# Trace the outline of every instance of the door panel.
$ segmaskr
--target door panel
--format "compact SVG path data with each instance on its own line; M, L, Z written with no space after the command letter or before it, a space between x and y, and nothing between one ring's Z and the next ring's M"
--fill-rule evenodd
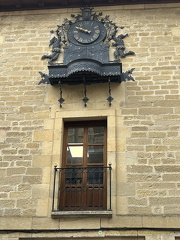
M106 201L104 197L104 189L105 191L104 187L87 187L87 196L86 198L88 209L99 210L105 209L105 201Z
M68 210L81 209L82 205L82 188L80 187L70 187L66 186L64 190L63 198L64 202L64 206L62 210Z

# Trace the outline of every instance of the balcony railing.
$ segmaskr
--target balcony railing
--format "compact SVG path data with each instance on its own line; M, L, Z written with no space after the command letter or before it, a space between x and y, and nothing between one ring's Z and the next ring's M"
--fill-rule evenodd
M109 165L108 167L98 166L85 167L81 167L75 166L77 167L60 168L54 167L54 182L53 191L52 212L61 211L92 211L111 210L111 166Z

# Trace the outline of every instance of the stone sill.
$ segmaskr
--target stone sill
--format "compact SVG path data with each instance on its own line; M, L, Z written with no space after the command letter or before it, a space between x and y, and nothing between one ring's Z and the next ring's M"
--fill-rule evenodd
M101 211L54 211L51 213L51 217L53 218L57 218L64 217L64 218L69 217L93 217L108 218L112 218L112 210L103 210Z

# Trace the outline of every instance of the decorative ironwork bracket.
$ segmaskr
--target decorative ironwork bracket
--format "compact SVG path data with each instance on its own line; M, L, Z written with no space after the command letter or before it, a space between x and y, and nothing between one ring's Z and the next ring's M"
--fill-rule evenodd
M133 69L127 71L124 73L122 73L121 77L122 81L125 81L123 82L128 81L135 81L135 80L132 76L132 74L131 76L132 72L136 69L135 68L131 68Z

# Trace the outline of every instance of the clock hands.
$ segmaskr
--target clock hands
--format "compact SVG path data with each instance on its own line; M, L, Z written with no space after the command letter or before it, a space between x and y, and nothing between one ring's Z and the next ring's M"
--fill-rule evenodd
M103 29L103 30L101 33L101 28L103 28L103 25L104 24L98 23L95 21L88 20L86 21L75 22L70 28L68 32L69 34L69 40L73 42L73 43L84 44L91 44L97 40L99 41L101 40L100 37L104 39L104 35L106 35L106 31Z
M83 32L90 34L91 32L92 31L79 27L77 27L75 28Z

